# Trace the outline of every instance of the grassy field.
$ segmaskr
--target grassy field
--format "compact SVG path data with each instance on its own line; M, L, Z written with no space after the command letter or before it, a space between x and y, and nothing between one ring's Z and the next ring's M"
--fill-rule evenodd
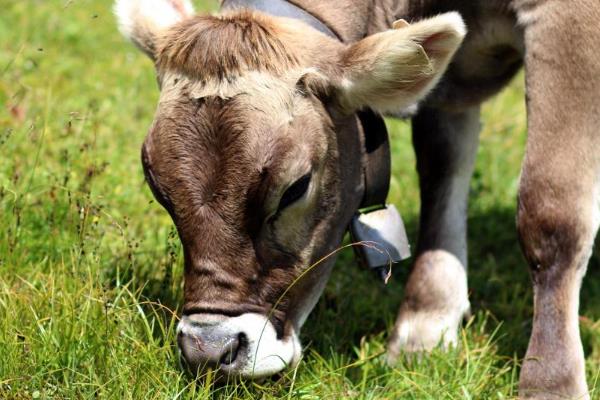
M519 167L526 137L522 74L508 89L487 104L476 172L471 186L469 220L470 297L475 315L463 326L460 348L389 368L382 363L381 356L402 295L402 285L408 275L409 263L398 265L387 288L356 266L350 250L341 255L326 292L308 321L302 336L306 349L303 363L280 380L218 387L188 378L179 368L174 332L182 291L182 261L180 244L168 215L156 204L144 182L138 152L152 117L158 93L151 63L118 35L108 0L0 0L0 227L0 399L82 399L93 398L136 399L215 398L366 399L504 399L516 396L520 358L524 355L531 326L532 296L527 269L518 247L514 224L514 213ZM394 175L390 200L403 212L413 241L419 208L414 159L407 122L391 122ZM600 257L594 255L581 296L581 327L592 397L600 398ZM196 2L200 9L211 9L215 2Z

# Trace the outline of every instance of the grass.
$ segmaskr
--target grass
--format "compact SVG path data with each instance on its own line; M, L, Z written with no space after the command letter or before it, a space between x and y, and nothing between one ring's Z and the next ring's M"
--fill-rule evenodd
M531 326L532 297L527 268L518 247L514 224L514 211L519 169L526 137L522 74L510 87L484 107L484 130L470 196L470 296L475 313L461 332L461 346L447 353L435 352L419 360L405 360L394 368L385 367L381 358L401 297L410 264L398 265L390 284L384 288L368 273L356 267L350 250L342 253L325 293L308 321L302 335L306 350L303 362L281 380L235 384L220 388L187 378L179 368L174 333L177 312L182 296L182 258L180 245L168 215L154 201L144 182L139 159L140 146L151 120L158 93L151 63L118 35L108 0L0 0L0 245L0 399L54 398L59 399L114 398L118 399L209 398L315 399L334 398L386 399L507 399L516 395L520 359L524 354ZM390 199L402 211L414 242L419 204L409 128L406 122L391 122L394 174ZM593 256L581 296L581 327L586 357L588 380L595 399L600 397L600 258ZM214 2L197 5L205 9L214 7Z

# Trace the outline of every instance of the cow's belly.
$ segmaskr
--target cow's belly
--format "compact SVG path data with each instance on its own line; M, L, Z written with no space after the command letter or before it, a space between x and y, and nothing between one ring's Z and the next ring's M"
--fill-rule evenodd
M443 79L428 99L428 105L456 109L462 109L482 102L502 89L521 68L524 53L523 34L522 29L518 26L514 12L510 9L508 0L498 0L463 1L459 0L430 0L426 2L418 2L423 8L417 9L409 7L406 19L411 20L422 18L453 10L459 11L465 20L468 29L468 33Z

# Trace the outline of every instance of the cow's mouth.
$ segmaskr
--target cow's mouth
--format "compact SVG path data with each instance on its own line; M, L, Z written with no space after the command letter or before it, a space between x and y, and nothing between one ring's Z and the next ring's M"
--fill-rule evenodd
M200 377L209 369L216 371L219 376L248 378L255 379L274 375L295 364L299 361L301 353L301 347L297 334L293 330L285 337L279 339L274 325L264 315L253 313L247 313L232 317L223 315L207 314L195 314L183 316L177 327L178 335L178 343L182 357L186 365L193 374Z

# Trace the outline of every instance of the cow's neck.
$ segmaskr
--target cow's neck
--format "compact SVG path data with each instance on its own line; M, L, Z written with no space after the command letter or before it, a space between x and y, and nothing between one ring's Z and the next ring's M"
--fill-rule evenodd
M397 19L395 15L399 3L407 3L409 0L339 0L334 2L330 2L321 0L289 0L312 14L334 30L343 41L348 43L358 41L366 36L389 28L394 20Z

